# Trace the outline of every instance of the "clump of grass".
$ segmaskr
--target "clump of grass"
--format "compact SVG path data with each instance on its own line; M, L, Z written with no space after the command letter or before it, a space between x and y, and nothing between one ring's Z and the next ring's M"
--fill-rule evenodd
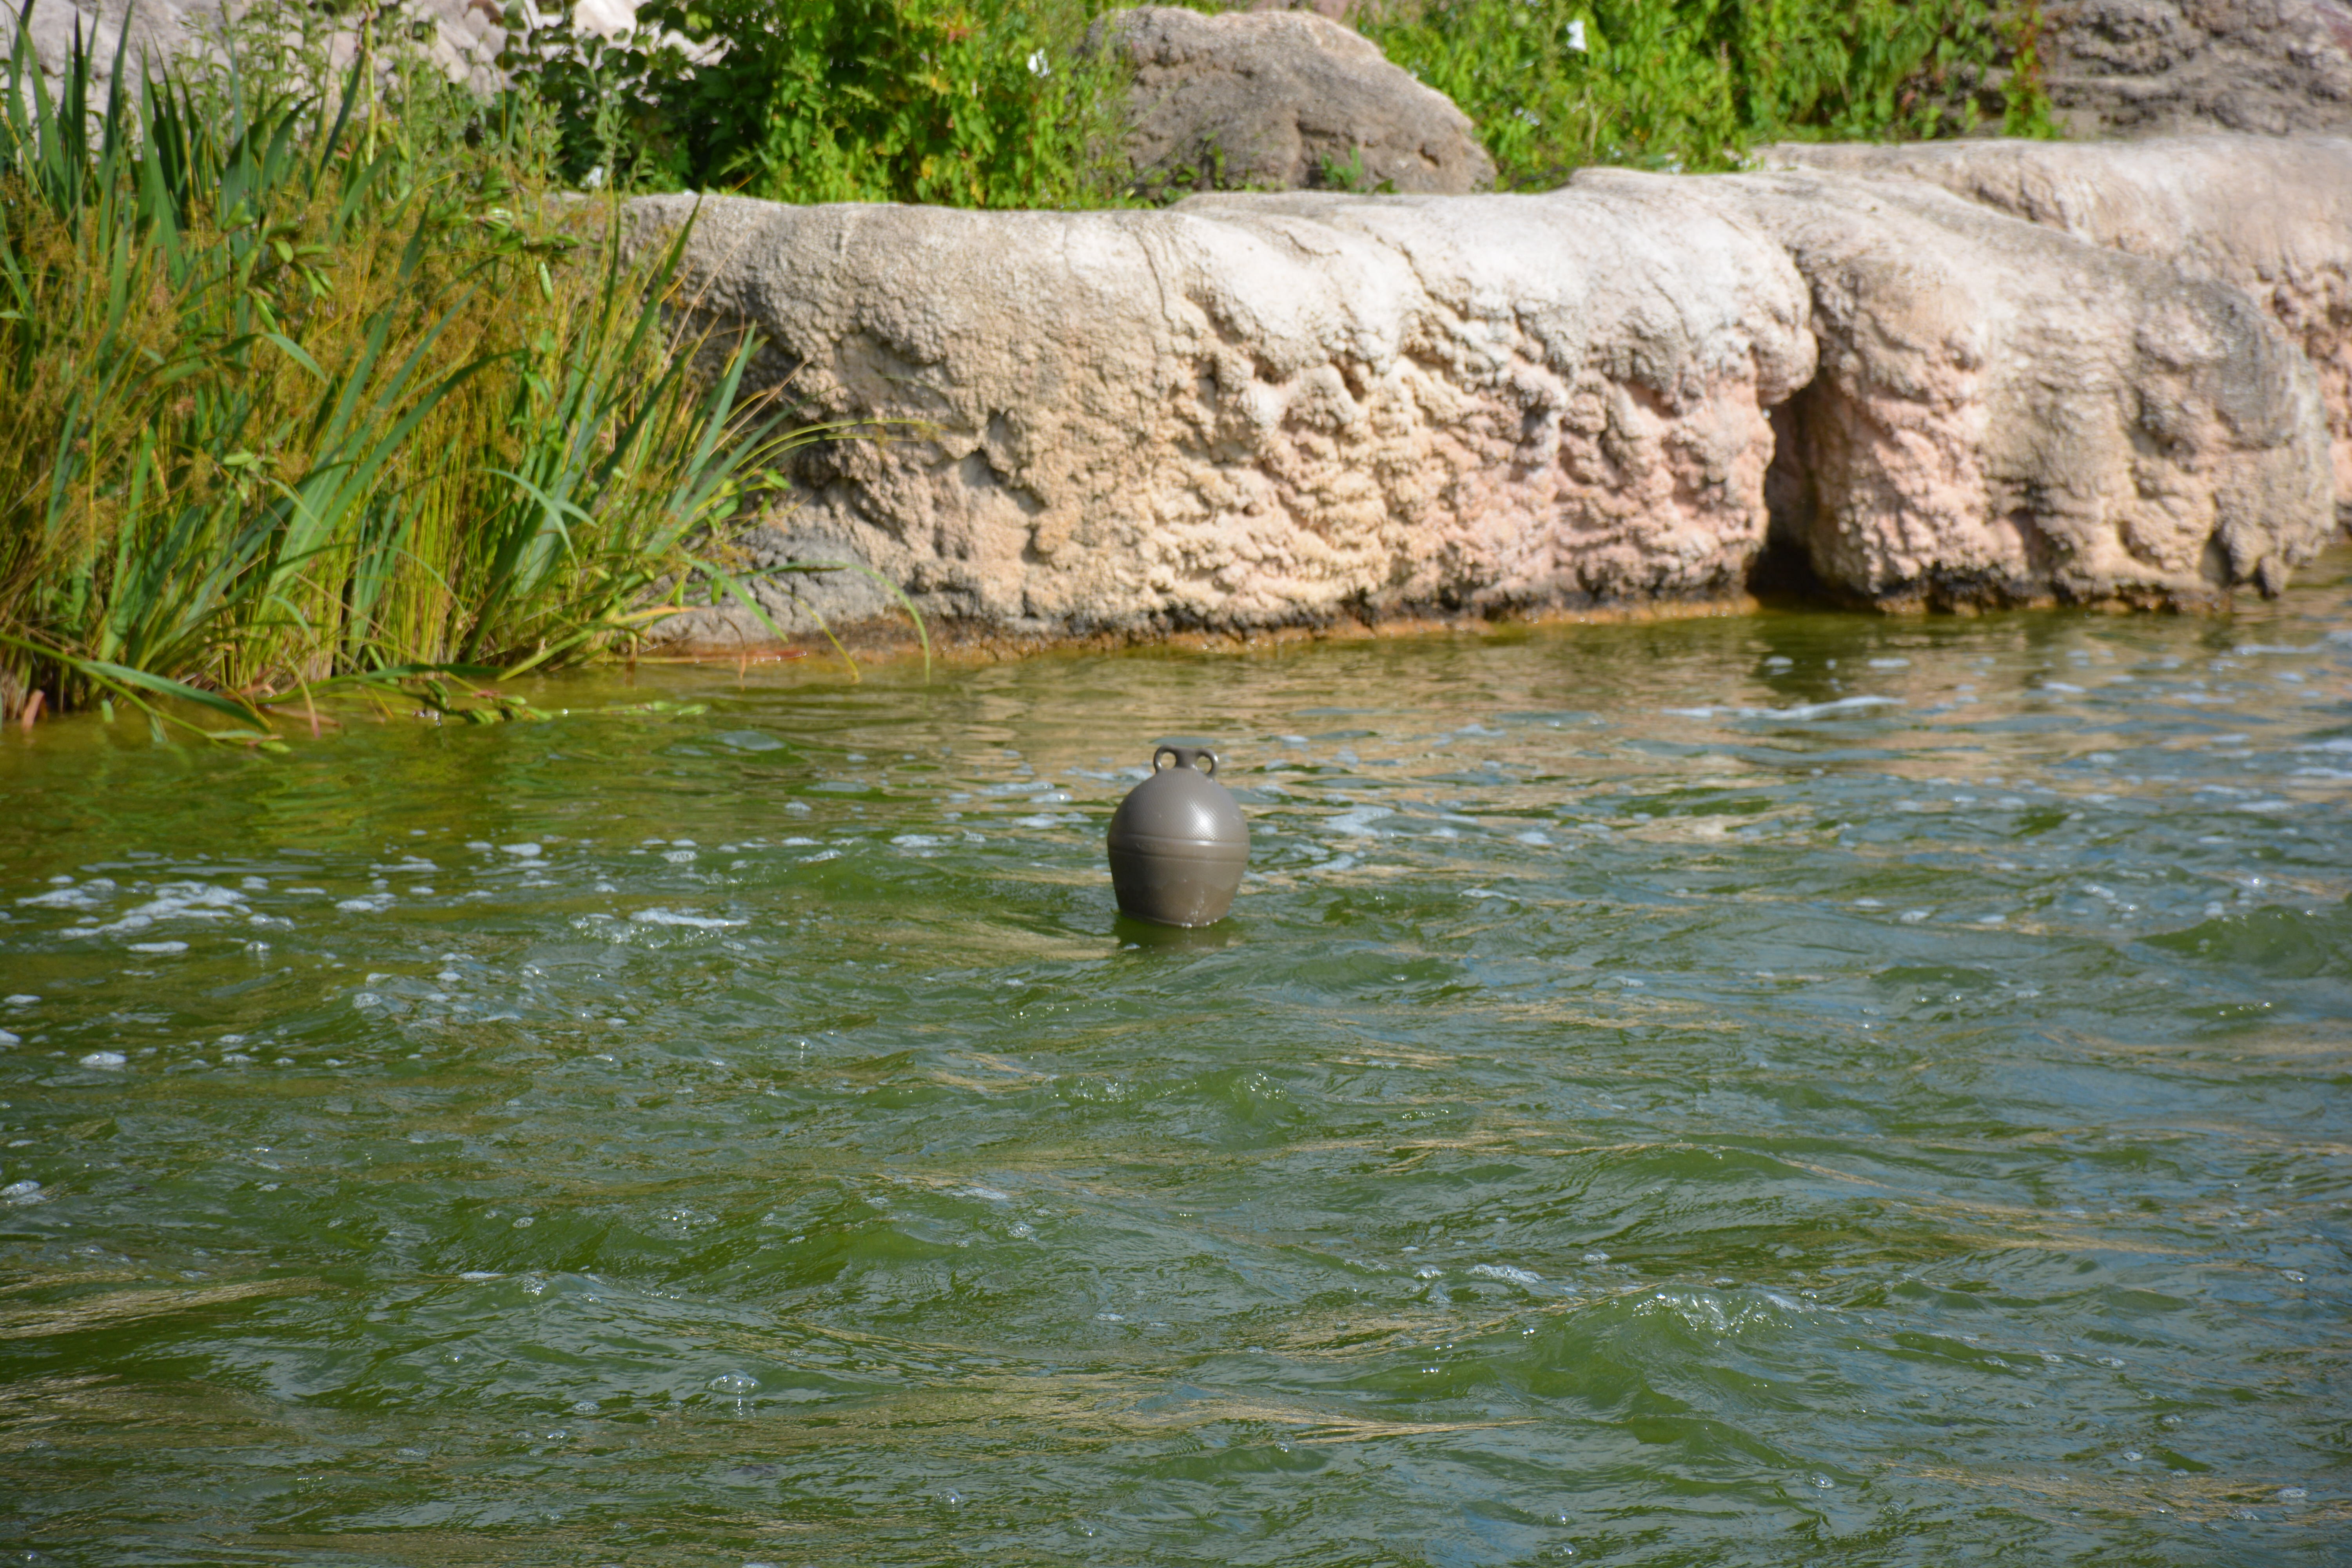
M1429 4L1371 5L1360 25L1391 58L1454 100L1478 126L1506 188L1549 188L1580 165L1614 164L1696 171L1732 168L1749 146L1776 139L1902 141L1974 133L2056 134L2037 67L2040 0L1428 0Z
M0 121L0 690L7 713L125 700L164 718L159 696L202 703L247 738L266 737L269 706L360 686L482 714L506 707L486 682L613 651L693 595L730 595L758 614L729 542L792 436L736 405L747 347L705 381L664 324L683 239L642 266L628 261L615 211L526 195L520 151L494 107L441 146L354 135L373 89L362 59L337 102L246 93L231 59L225 103L173 75L131 81L119 58L102 103L89 48L78 46L53 98L19 29Z

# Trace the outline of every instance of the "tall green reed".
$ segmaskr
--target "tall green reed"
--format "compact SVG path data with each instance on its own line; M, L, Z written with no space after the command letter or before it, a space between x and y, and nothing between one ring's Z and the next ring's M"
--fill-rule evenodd
M377 85L359 60L336 103L247 92L231 58L225 105L174 73L131 75L119 54L104 85L89 45L79 40L53 93L20 26L0 108L0 693L6 712L125 700L164 720L174 698L234 721L224 734L267 739L271 705L364 689L478 715L512 709L486 682L614 651L689 603L729 597L766 619L732 544L799 433L738 400L749 344L707 378L667 328L686 234L655 257L632 262L617 208L527 198L494 116L478 146L384 138L371 151L352 132Z

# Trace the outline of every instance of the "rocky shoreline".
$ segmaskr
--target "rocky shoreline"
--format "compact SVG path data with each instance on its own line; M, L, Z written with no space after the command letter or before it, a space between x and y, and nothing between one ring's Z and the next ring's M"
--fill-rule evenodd
M886 424L891 437L817 447L799 472L800 502L758 538L762 561L852 561L904 587L932 623L977 646L1245 636L1359 625L1709 608L1739 602L1761 572L1807 571L1834 600L1898 611L2046 604L2215 608L2242 589L2272 594L2336 534L2338 498L2352 490L2352 140L2214 135L2126 143L1954 142L1900 147L1775 147L1738 175L1681 176L1591 169L1549 195L1214 194L1157 211L994 213L890 206L787 207L733 198L646 197L630 213L646 242L694 216L688 294L705 321L760 337L754 380L785 387L807 417ZM790 630L887 625L897 614L878 585L850 573L799 579L768 606ZM739 609L670 622L675 646L718 650L774 640Z

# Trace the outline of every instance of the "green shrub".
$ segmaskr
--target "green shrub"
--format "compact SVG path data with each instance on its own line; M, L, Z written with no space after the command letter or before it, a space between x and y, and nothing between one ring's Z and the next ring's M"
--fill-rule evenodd
M1008 7L965 0L653 0L639 10L637 33L617 42L579 34L564 20L520 37L503 63L553 110L562 134L563 171L575 181L647 188L719 188L786 202L898 201L987 207L1078 205L1100 198L1109 184L1102 68L1080 58L1076 48L1094 5L1084 0Z
M987 207L1101 205L1139 199L1116 153L1122 85L1112 61L1085 59L1078 43L1108 0L649 0L631 37L610 42L560 21L518 38L503 62L551 112L561 132L562 173L576 183L719 189L785 201L886 200ZM1396 61L1455 100L1478 125L1507 187L1546 186L1592 163L1696 170L1729 167L1750 144L1780 137L1901 140L1991 130L2051 134L2034 59L2040 0L1395 0L1368 8L1359 24Z
M1433 0L1362 24L1391 58L1455 100L1478 126L1507 188L1549 188L1579 166L1605 163L1689 171L1729 168L1750 145L1777 139L1904 140L1970 133L2053 134L2033 56L2040 18L2037 0L2013 10L1984 0Z

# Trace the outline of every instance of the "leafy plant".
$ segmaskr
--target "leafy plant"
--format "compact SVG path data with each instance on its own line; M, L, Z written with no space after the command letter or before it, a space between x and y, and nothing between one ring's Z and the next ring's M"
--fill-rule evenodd
M1006 7L960 0L653 0L638 11L636 31L615 41L583 34L566 19L533 26L519 6L509 16L517 38L501 63L551 107L562 132L563 174L576 181L638 187L700 186L793 202L889 200L993 207L1085 204L1108 193L1110 142L1105 64L1086 59L1076 47L1094 5L1084 0Z
M486 682L619 648L694 595L734 598L764 618L731 542L786 447L811 437L737 405L748 343L706 381L665 324L685 237L641 265L627 259L615 212L536 205L521 195L514 145L385 135L371 152L352 133L366 107L368 61L354 65L332 113L314 100L247 97L232 61L224 115L183 77L129 79L119 58L101 104L89 47L78 44L53 99L19 28L0 115L0 690L13 711L38 690L52 708L107 698L155 709L157 696L193 701L261 740L270 705L359 687L483 713L512 707Z
M1375 178L1364 163L1362 147L1353 147L1346 160L1327 156L1319 171L1320 183L1324 187L1356 194L1380 194L1393 193L1393 182Z
M1615 163L1674 170L1727 169L1753 144L1776 139L1908 140L1992 130L1992 115L2013 134L2054 134L2035 63L2039 0L2014 10L1983 0L1433 0L1426 5L1370 12L1360 24L1391 58L1455 100L1478 126L1506 188L1547 188L1583 164Z

